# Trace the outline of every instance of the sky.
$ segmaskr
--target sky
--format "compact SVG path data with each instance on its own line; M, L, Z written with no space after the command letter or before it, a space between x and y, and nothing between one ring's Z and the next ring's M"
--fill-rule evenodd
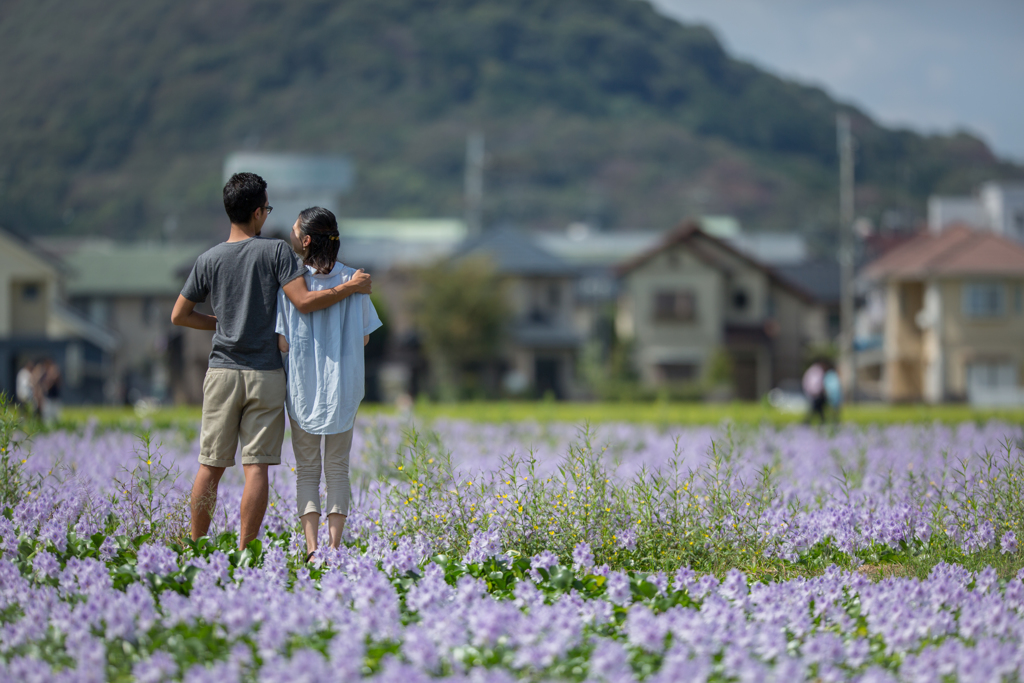
M984 138L998 155L1024 163L1024 0L774 0L650 0L663 13L689 23L702 23L712 28L731 55L753 63L780 76L823 87L837 99L857 105L883 124L907 127L926 133L965 130Z

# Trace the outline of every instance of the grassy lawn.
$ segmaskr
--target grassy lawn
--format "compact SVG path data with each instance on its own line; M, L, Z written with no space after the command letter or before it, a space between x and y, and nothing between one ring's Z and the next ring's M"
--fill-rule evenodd
M697 425L718 424L726 420L742 424L770 424L779 426L801 422L803 415L783 413L763 403L732 403L722 404L655 402L612 403L605 402L581 403L539 401L443 403L421 402L414 407L414 416L425 419L447 418L486 422L497 422L531 420L577 423L596 423L618 421L664 425ZM865 404L844 407L843 422L857 424L931 423L937 421L950 424L968 421L984 422L993 419L1014 423L1024 423L1024 408L993 410L977 410L965 405L899 405ZM138 416L131 407L81 406L65 408L61 425L79 427L94 419L102 427L136 428L144 424L157 428L197 424L200 418L200 408L196 406L179 406L159 409L148 415ZM361 415L395 414L394 407L367 403L361 409Z

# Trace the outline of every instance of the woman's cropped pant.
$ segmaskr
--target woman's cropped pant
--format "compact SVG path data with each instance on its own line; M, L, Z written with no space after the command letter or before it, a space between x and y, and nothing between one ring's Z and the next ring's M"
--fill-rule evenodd
M348 514L351 496L349 473L349 457L352 439L352 430L337 434L321 435L307 433L291 418L291 437L296 463L296 485L298 513L300 517L311 512L320 513L321 439L323 443L323 455L322 466L325 476L327 493L326 502L327 514Z

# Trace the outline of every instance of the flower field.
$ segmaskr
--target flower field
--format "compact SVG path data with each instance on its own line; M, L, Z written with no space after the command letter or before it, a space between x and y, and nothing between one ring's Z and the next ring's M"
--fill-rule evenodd
M1024 532L1024 435L1020 426L1000 422L813 429L802 427L659 427L609 422L589 427L516 421L485 423L436 419L419 425L386 414L359 419L353 443L354 505L341 551L321 550L308 565L295 512L293 458L286 441L283 466L272 469L271 503L260 539L242 552L235 549L242 476L237 467L224 476L211 536L195 544L187 539L187 495L196 467L195 430L177 429L142 436L90 427L27 436L11 413L4 413L0 439L0 681L298 681L544 680L603 681L975 681L1024 680L1024 556L1016 541Z

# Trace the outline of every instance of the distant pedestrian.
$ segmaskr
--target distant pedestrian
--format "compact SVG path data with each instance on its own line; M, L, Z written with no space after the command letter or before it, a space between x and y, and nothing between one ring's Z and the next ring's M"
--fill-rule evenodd
M826 369L823 378L823 388L829 415L832 421L836 423L840 422L842 398L842 389L840 377L834 365L830 363Z
M48 356L37 368L37 378L36 383L39 412L44 422L51 424L59 419L61 412L61 387L62 377L60 367Z
M824 412L826 400L824 389L824 379L825 371L824 362L819 360L812 363L805 372L802 379L802 387L809 404L809 411L805 421L808 425L817 417L822 424L826 420Z
M18 372L16 378L16 398L28 414L34 416L38 414L39 406L37 394L38 394L36 383L36 366L37 364L35 360L28 360Z
M231 222L229 239L200 255L173 309L171 319L175 324L215 332L205 381L199 459L200 465L191 493L191 535L194 541L208 534L220 480L226 468L234 465L239 442L245 483L241 503L239 549L257 537L265 514L269 495L269 466L280 464L284 427L285 376L274 333L279 289L296 307L306 312L326 308L355 293L370 293L370 277L359 271L344 285L310 293L302 276L305 270L284 241L259 237L271 209L264 179L252 173L237 173L230 178L223 190L224 207ZM210 297L214 315L199 314L193 308Z
M277 323L280 350L287 355L287 401L296 466L296 486L298 513L306 540L308 560L317 547L320 513L321 445L323 441L322 471L326 480L326 501L329 541L332 548L339 547L350 504L349 458L354 422L365 388L364 348L372 332L382 324L368 296L357 294L328 308L310 313L300 312L281 291L278 298ZM291 245L306 266L305 281L311 291L331 288L346 282L358 272L338 261L339 235L336 217L327 209L312 207L301 212L291 231Z

